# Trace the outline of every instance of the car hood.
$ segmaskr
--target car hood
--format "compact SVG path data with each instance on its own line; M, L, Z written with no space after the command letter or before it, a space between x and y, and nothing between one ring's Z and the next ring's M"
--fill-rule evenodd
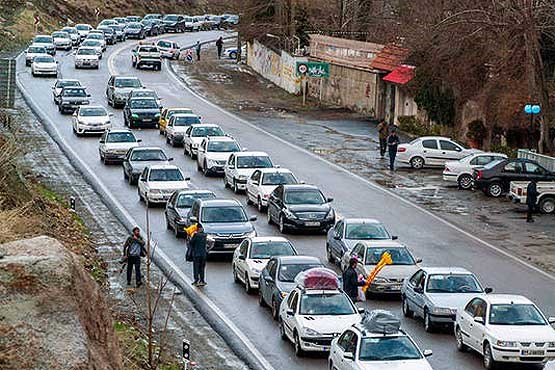
M176 211L181 218L186 218L189 214L191 208L175 208Z
M71 42L71 38L55 38L53 39L54 43L62 42L61 43L67 42Z
M426 359L420 359L416 360L411 360L389 361L370 361L358 362L360 367L365 370L433 370L432 368Z
M269 261L269 259L247 259L246 264L247 262L247 264L251 270L256 270L260 271L266 266Z
M142 172L142 170L148 166L153 165L166 165L170 163L167 161L130 161L129 163L132 168L134 172Z
M42 46L48 48L52 48L54 45L51 43L45 43L35 42L33 43L37 46Z
M35 66L41 68L56 68L58 64L54 63L36 62L35 63L34 61Z
M167 190L176 189L174 190L183 189L187 189L189 186L187 181L150 181L149 180L148 185L151 190Z
M532 342L551 342L555 341L555 330L550 325L540 326L522 326L500 325L488 325L488 329L493 336L498 340L507 341Z
M331 208L330 204L324 203L326 204L316 205L287 205L287 208L291 211L295 213L298 212L328 212Z
M107 116L90 116L92 117L85 116L81 116L78 118L79 122L87 124L88 123L104 123L110 121L110 118Z
M405 279L409 277L415 273L419 268L417 265L386 265L379 273L377 276L382 278L393 279ZM364 265L365 269L368 274L375 268L375 265Z
M302 327L312 329L324 335L337 334L341 333L347 328L361 321L361 316L358 314L352 314L350 315L306 315L298 317L299 322Z
M98 55L77 55L76 54L75 59L82 60L98 60Z
M277 287L280 292L284 292L288 293L290 292L295 288L296 284L293 282L289 282L277 281L276 283Z
M107 143L105 144L105 148L108 150L120 150L133 148L138 146L138 143L136 142L126 142L122 143Z
M232 152L208 152L206 156L207 160L226 161L228 159Z
M159 108L151 108L143 109L133 108L129 111L133 114L159 114L160 112Z
M248 221L244 222L220 223L210 223L202 222L203 227L205 232L209 234L234 234L245 233L250 232L254 230L252 223Z
M476 293L426 293L429 300L437 307L455 309L460 309L469 302L469 300L480 295Z
M115 87L114 90L115 95L116 94L127 95L133 90L138 88L128 87Z
M188 126L174 126L170 129L175 133L185 133L185 131L190 127Z

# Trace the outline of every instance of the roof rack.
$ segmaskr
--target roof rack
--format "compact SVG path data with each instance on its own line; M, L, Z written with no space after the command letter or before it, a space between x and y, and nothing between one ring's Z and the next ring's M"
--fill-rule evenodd
M372 310L365 313L361 322L361 325L364 330L368 332L381 334L385 335L390 334L395 334L400 332L400 328L401 324L399 319L395 315L389 311L385 310Z

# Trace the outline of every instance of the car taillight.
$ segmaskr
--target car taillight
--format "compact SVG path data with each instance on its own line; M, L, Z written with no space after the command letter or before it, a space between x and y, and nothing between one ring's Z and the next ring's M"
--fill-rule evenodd
M404 147L398 147L397 151L400 152L406 152L407 149Z
M476 173L476 179L480 179L482 176L482 170L477 170Z

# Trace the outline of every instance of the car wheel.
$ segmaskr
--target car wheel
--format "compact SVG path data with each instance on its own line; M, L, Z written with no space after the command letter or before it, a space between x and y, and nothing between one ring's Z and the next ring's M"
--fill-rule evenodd
M294 333L294 344L295 354L297 357L301 357L304 355L304 351L302 349L299 336L297 333Z
M484 343L483 354L483 364L486 369L491 370L496 369L497 367L497 362L493 359L492 350L491 352L491 347L488 342Z
M180 238L181 238L183 234L182 233L179 229L179 228L176 223L172 228L173 229L175 238L179 239Z
M208 177L210 174L210 169L209 171L206 161L203 166L203 167L202 171L205 177Z
M128 180L129 176L127 174L125 170L123 170L123 176L124 180Z
M259 295L258 299L259 303L259 306L263 307L267 307L267 305L263 297L263 295L261 291L259 289Z
M427 309L425 309L424 314L424 328L426 332L431 333L434 331L434 326L429 313Z
M264 206L262 203L261 197L258 197L257 200L257 208L259 212L263 212L265 207Z
M227 182L227 178L225 174L224 175L223 180L224 184L224 188L229 188L229 183Z
M253 288L251 287L250 282L248 275L249 274L245 274L244 278L245 280L245 291L247 294L251 294L253 292Z
M236 52L232 52L229 54L229 58L231 59L235 59L237 58L237 54Z
M414 317L413 316L413 312L410 310L408 302L405 296L403 296L402 299L402 311L404 316L408 318Z
M542 213L547 214L554 213L555 211L555 198L553 197L545 197L541 199L539 204L539 208Z
M233 272L233 276L234 282L235 283L239 284L240 283L240 279L239 279L235 265L233 265L232 268Z
M280 320L279 327L280 332L280 336L282 340L286 340L288 339L286 333L285 334L285 329L284 324L282 320Z
M128 177L128 184L130 185L134 185L136 184L136 180L135 180L133 175L129 176Z
M141 202L145 201L144 200L141 193L139 189L138 188L138 193L139 201Z
M501 196L503 192L503 189L501 183L497 182L493 182L489 184L487 188L487 194L492 197L494 197L496 198Z
M247 205L253 205L254 203L251 199L249 195L249 193L246 189L246 201Z
M203 170L201 166L197 160L197 171L202 171Z
M279 225L278 223L280 233L285 234L287 231L287 226L286 228L285 223L283 215L280 215L279 220Z
M422 169L424 166L425 162L423 158L416 156L418 157L414 157L410 160L410 164L413 169Z
M459 327L457 326L455 330L456 342L457 349L462 352L468 351L467 350L468 348L464 342L462 333Z
M168 218L166 214L165 218L166 224L166 228L167 230L171 230L172 228L172 227Z
M236 194L240 193L239 192L239 190L236 179L234 179L233 182L233 192Z
M275 299L275 298L272 299L271 310L272 316L275 321L279 320L279 308L278 304Z
M164 135L164 131L160 128L162 127L159 127L159 133L160 135Z
M472 186L472 181L473 181L471 176L467 174L460 176L458 180L458 185L460 189L467 190L471 188Z
M267 222L270 226L273 222L269 209L267 209Z
M327 245L326 243L326 253L327 259L330 263L335 264L335 260L331 252L331 250L328 243Z

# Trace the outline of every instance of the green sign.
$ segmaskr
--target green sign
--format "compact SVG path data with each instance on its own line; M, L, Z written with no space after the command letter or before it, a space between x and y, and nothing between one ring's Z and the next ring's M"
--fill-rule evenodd
M321 62L296 62L296 72L297 76L303 76L323 78L329 78L330 72L330 67L329 63Z

